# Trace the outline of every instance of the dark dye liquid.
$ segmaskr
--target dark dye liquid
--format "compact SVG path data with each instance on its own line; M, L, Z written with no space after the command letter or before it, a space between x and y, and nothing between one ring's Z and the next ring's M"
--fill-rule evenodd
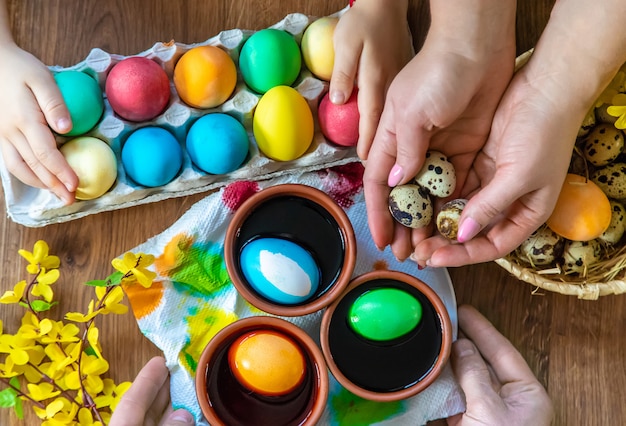
M319 297L328 291L336 281L342 269L343 265L345 246L344 238L335 219L323 208L315 202L301 197L291 196L270 198L254 209L245 220L241 227L234 245L236 252L240 254L246 244L258 238L279 238L286 239L298 244L305 249L312 255L319 267L320 273L320 284L316 292L311 299ZM237 262L238 274L242 277L241 265Z
M432 369L437 359L442 343L442 325L434 308L426 296L414 287L396 280L380 279L365 283L353 289L342 298L335 311L329 325L329 345L333 360L344 375L353 383L364 389L376 392L394 392L411 386L423 379ZM357 298L366 292L378 288L398 288L411 294L421 303L423 310L422 319L415 329L407 335L388 342L376 342L368 340L354 332L349 324L349 309Z
M317 397L317 379L315 375L315 366L302 347L301 350L305 356L306 366L306 374L302 384L298 388L287 395L277 396L267 396L259 395L243 387L232 373L228 361L228 348L238 336L234 336L232 340L223 346L215 355L214 359L207 368L206 376L208 397L211 405L223 423L229 426L295 426L303 424L308 418Z

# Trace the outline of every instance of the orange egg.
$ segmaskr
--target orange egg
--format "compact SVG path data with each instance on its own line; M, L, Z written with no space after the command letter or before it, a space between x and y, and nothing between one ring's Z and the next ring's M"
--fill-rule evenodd
M608 198L602 190L593 182L580 175L568 174L559 195L555 208L547 221L547 225L556 233L567 239L575 241L587 241L597 238L607 229L611 221L611 206Z
M285 335L274 331L264 330L260 330L247 333L239 337L229 348L228 357L229 365L234 376L246 388L261 395L270 396L278 396L287 394L295 389L304 379L306 368L305 360L302 350L292 339Z
M198 108L210 108L218 106L225 102L234 91L237 80L237 72L235 64L231 57L219 47L206 45L194 47L182 55L175 66L173 80L177 91L181 99L190 106Z

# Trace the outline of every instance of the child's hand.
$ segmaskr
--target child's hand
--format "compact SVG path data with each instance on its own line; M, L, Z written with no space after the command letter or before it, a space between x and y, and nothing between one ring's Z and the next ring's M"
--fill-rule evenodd
M0 109L0 146L7 169L24 183L36 187L49 189L67 204L74 202L74 192L78 184L78 178L58 149L50 127L60 134L70 131L72 125L68 111L52 75L48 68L35 57L14 44L10 43L0 47L0 55L3 59L0 68Z
M407 21L408 0L383 1L377 0L360 0L340 18L334 33L334 42L335 60L330 86L330 100L336 104L343 104L350 96L355 84L359 88L358 99L358 106L360 114L359 133L357 152L362 161L366 159L382 112L386 92L392 80L413 55L412 40Z
M381 119L365 168L364 187L370 229L375 243L380 249L390 244L395 257L403 260L410 256L415 245L431 234L432 229L411 230L394 221L388 210L388 198L391 187L407 182L417 174L429 149L443 152L455 166L457 177L457 188L453 196L457 196L468 180L473 161L489 135L493 115L513 72L515 49L513 33L514 13L513 9L505 16L497 15L502 25L502 35L493 43L486 43L481 35L469 36L481 31L480 20L472 23L472 30L462 32L464 38L455 41L445 29L432 27L422 50L398 75L390 87ZM466 14L458 19L466 19ZM493 32L501 31L497 27Z

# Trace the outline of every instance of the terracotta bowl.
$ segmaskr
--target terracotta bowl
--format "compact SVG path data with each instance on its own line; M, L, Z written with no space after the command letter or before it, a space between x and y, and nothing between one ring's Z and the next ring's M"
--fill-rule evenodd
M398 271L378 270L356 277L348 286L342 296L330 305L323 315L320 334L322 348L328 367L338 382L351 392L363 398L380 402L401 400L416 395L430 385L439 375L449 359L453 337L451 321L443 302L429 286L417 278ZM404 291L415 297L422 307L422 318L415 328L406 334L388 341L374 341L356 333L349 323L349 312L354 302L362 295L377 288L396 288Z
M211 425L245 426L268 425L276 426L307 425L315 425L323 413L327 403L329 381L328 372L322 352L308 334L290 322L279 318L264 316L257 316L241 319L225 327L210 340L200 357L196 373L196 392L198 401L204 416ZM306 371L303 382L293 391L286 395L278 396L258 395L242 386L230 369L228 358L228 349L238 338L249 332L268 331L278 333L290 339L301 349L305 359Z
M244 202L235 213L227 229L224 244L224 255L227 270L234 285L239 292L249 303L266 312L282 316L302 316L318 311L326 307L341 294L350 281L356 261L356 240L351 223L344 210L327 195L318 189L303 184L282 184L263 189ZM252 287L243 274L240 259L242 249L248 242L260 237L272 237L285 238L306 248L315 259L319 268L320 278L319 286L313 295L305 301L298 304L281 304L266 298Z

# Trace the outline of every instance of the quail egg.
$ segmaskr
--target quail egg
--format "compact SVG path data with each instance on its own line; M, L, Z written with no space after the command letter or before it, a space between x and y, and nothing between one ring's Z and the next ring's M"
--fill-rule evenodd
M438 197L447 197L451 195L456 186L456 176L454 167L444 154L436 151L427 151L424 164L415 178L415 183L423 187L432 195Z
M463 210L467 204L467 200L463 199L455 199L444 204L437 216L436 222L439 233L450 240L456 240L460 218Z
M610 200L611 210L611 221L607 230L598 237L602 241L608 244L613 245L620 241L626 230L626 210L620 202L614 200Z
M588 112L584 119L578 132L577 137L582 137L587 135L596 124L596 118L594 109L592 107Z
M600 260L602 251L602 247L598 239L585 241L567 241L565 244L562 261L562 269L565 274L579 273L583 273L591 266Z
M626 198L626 163L613 163L605 167L597 170L589 177L609 198L616 199L622 199Z
M583 152L587 160L595 166L604 166L613 162L621 153L624 146L624 133L611 124L602 123L594 127L587 137L584 145Z
M394 187L389 195L388 202L390 211L395 220L407 227L414 228L421 228L429 225L433 215L433 209L432 202L429 195L423 188L418 185L412 184L407 184Z
M562 256L565 240L546 226L542 226L528 237L516 250L515 254L519 260L532 266L546 266L551 265Z
M618 117L612 116L609 113L608 115L607 108L612 105L606 103L595 109L596 121L596 122L603 123L607 123L614 124L617 120Z

